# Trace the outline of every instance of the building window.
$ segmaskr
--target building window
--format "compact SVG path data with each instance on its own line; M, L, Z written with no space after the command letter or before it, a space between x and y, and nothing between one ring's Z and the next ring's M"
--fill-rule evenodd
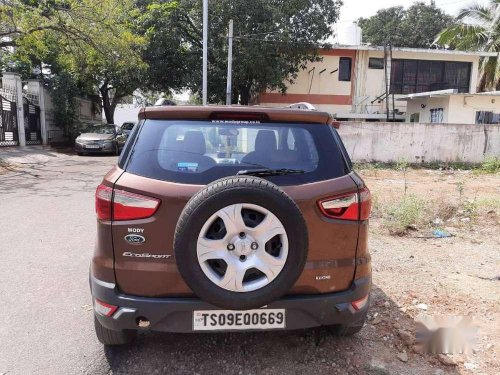
M418 123L419 121L419 115L421 114L417 113L412 113L410 116L410 122L414 123Z
M500 113L495 113L491 111L477 111L476 114L476 124L500 124Z
M461 93L469 93L471 63L467 62L436 61L424 60L393 59L391 63L391 93L398 94L407 94L448 89L456 89Z
M338 80L341 81L351 81L351 73L352 59L347 57L340 57L339 62L339 73Z
M435 108L430 110L431 120L430 122L433 123L442 123L443 121L443 112L444 114L443 108Z
M382 58L369 58L368 68L373 69L383 69L384 67L384 59Z

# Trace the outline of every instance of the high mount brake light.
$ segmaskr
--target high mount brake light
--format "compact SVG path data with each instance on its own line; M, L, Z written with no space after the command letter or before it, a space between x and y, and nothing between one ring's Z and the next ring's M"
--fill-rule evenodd
M147 218L152 216L157 210L160 204L160 200L155 198L150 197L117 189L113 189L104 185L99 185L96 191L96 211L98 219L103 220L134 220Z
M353 192L331 197L318 201L318 206L321 212L328 218L346 220L367 220L369 217L371 209L371 194L368 188L365 187L358 192Z
M228 111L226 112L222 111L220 112L213 112L210 116L210 120L215 121L213 120L228 121L239 121L260 122L265 122L269 121L269 117L266 113L258 112L232 112Z

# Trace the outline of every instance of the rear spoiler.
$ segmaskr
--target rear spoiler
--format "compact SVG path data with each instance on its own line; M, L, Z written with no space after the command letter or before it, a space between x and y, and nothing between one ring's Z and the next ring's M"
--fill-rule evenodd
M309 123L325 124L332 125L333 119L329 113L325 112L310 110L275 108L270 108L255 106L160 106L156 107L141 108L138 119L164 119L207 120L242 119L246 117L257 120L276 122ZM337 127L334 123L333 127Z

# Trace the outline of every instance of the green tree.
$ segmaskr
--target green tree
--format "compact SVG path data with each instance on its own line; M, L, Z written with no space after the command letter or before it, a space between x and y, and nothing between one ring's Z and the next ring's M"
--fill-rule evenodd
M95 28L101 25L107 27L115 19L108 6L111 1L81 0L0 0L0 47L13 47L28 43L43 49L43 42L41 38L47 30L54 32L60 37L79 45L82 41L93 44L95 39Z
M456 19L457 23L443 30L436 39L436 43L440 45L447 45L451 47L463 50L493 52L497 54L497 56L489 57L482 57L480 65L482 73L479 84L479 90L482 91L489 89L500 90L500 61L498 54L500 54L500 0L490 0L488 5L475 4L462 9L459 13Z
M357 22L362 29L363 35L363 41L376 45L382 45L389 44L400 47L423 48L429 48L432 44L439 32L453 23L453 18L442 11L433 4L429 5L422 2L417 2L405 10L402 6L398 6L380 10L374 16L367 18L360 18Z
M197 48L192 48L192 40L186 38L184 34L180 32L181 23L174 11L179 6L178 1L166 1L136 0L136 11L138 15L136 25L138 32L148 41L142 52L142 58L147 67L141 83L141 89L146 92L164 92L169 93L173 90L180 90L184 88L186 79L197 68L196 65L200 58L194 54L200 53L199 48L201 40L196 40ZM197 5L201 7L201 3Z
M55 76L50 86L51 97L53 105L54 117L55 124L64 130L64 134L74 138L75 134L74 130L76 123L75 121L77 116L77 106L76 97L81 94L80 90L77 83L69 73L64 71Z
M64 71L72 75L83 91L101 107L108 123L112 123L116 106L123 97L130 95L139 87L146 67L141 55L147 39L138 33L136 23L140 16L136 11L133 0L11 0L1 2L0 13L0 29L5 41L4 47L14 47L14 52L4 49L4 53L11 53L11 61L16 61L18 66L26 69L25 65L29 63L42 66L41 73L49 71L48 79Z
M233 103L247 104L259 93L266 89L275 89L286 92L285 81L293 82L300 69L304 68L307 62L320 60L316 50L332 33L331 26L337 19L341 1L313 0L257 0L250 2L243 0L219 0L210 3L209 12L209 80L208 85L209 101L213 103L225 101L227 58L227 29L230 18L234 20L233 72ZM200 0L178 0L176 8L166 17L150 18L149 29L155 36L145 52L145 59L149 66L150 87L159 91L176 87L188 87L196 96L201 93L202 53L202 8ZM164 73L175 72L175 78Z

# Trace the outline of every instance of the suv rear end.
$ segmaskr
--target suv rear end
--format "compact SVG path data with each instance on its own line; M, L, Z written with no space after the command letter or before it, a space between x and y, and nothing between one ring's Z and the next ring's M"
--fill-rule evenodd
M90 278L95 310L97 335L104 344L127 343L138 329L177 332L307 328L321 325L333 327L338 334L356 333L362 326L367 312L371 280L370 258L367 248L368 217L370 210L370 194L360 177L354 171L329 114L314 111L241 107L161 107L141 110L139 123L132 132L117 165L105 177L96 194L98 233ZM251 260L253 252L264 251L284 261L274 275L257 266L244 273L237 287L222 283L231 266L226 261L210 259L202 264L186 255L191 240L202 239L196 220L203 212L196 209L210 199L234 199L242 207L244 226L248 225L247 237L243 232L222 243L225 249L243 263ZM259 247L255 229L246 220L263 220L274 212L284 225L282 234ZM205 232L224 231L215 241L224 241L229 230L215 213L208 224L199 223ZM246 196L259 186L266 190L260 205L251 205ZM289 198L290 213L285 216L273 202L282 196ZM294 258L296 252L304 253Z

